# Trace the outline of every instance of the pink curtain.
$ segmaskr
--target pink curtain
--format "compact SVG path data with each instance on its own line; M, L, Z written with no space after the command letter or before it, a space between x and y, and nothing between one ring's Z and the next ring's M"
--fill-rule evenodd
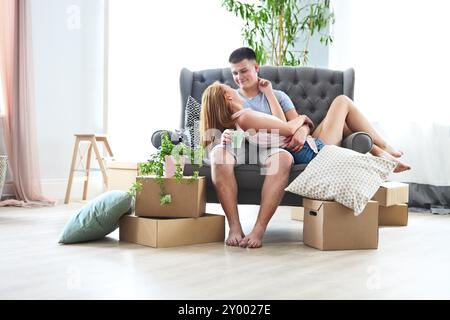
M12 178L12 183L18 202L13 203L9 202L2 205L44 206L53 205L53 201L45 198L41 193L34 110L34 86L32 56L30 5L30 0L0 0L0 75L2 79L5 102L5 110L3 120L4 141L7 151L9 168Z

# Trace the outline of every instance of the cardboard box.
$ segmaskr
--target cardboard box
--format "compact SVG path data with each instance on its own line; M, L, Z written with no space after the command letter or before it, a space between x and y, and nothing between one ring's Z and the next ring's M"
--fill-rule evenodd
M223 242L225 237L225 217L220 215L214 215L208 214L198 218L176 218L164 219L146 218L128 215L123 217L120 221L120 228L119 230L120 240L157 248L161 248L215 242Z
M291 210L291 218L292 220L303 221L304 219L304 208L302 207L292 207Z
M109 161L106 165L108 180L108 191L113 190L117 190L128 191L134 182L136 182L136 177L138 176L139 168L140 163L134 162L127 162Z
M303 230L304 243L309 246L322 250L343 250L366 249L377 249L378 245L378 203L370 200L365 209L359 216L355 216L352 210L336 202L304 199L303 204L305 210Z
M379 206L379 226L407 226L408 222L408 204L397 204L399 205L388 206L390 207Z
M376 193L372 198L373 201L378 201L380 206L388 207L393 205L400 204L408 203L409 197L409 185L404 183L394 182L387 182L383 183Z
M206 212L206 181L205 177L200 177L189 184L189 177L183 177L182 183L178 183L175 178L170 178L164 179L164 186L166 193L171 195L172 201L170 204L160 205L160 187L157 183L155 177L151 176L140 177L135 179L142 184L142 190L137 194L135 212L136 216L149 217L169 217L173 218L190 217L200 217Z

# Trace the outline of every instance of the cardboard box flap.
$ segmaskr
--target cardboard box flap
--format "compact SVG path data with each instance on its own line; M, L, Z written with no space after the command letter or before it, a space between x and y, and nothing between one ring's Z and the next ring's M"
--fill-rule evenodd
M320 211L321 207L328 201L317 200L313 199L305 198L303 200L303 207L311 209L315 211Z

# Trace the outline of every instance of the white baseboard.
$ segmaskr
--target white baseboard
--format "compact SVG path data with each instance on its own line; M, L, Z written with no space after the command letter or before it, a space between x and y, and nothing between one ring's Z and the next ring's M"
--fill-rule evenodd
M45 179L41 181L42 188L42 192L45 197L55 200L61 203L64 201L67 187L68 179ZM89 180L87 201L88 200L92 199L105 192L105 189L103 184L103 180L101 176L91 176ZM70 199L72 201L82 200L84 180L80 178L75 177L72 184Z

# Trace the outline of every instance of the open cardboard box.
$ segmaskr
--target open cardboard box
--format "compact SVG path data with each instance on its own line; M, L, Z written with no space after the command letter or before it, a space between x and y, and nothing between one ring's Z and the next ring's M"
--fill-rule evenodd
M164 178L164 186L166 193L171 195L172 202L168 204L160 205L160 186L158 185L154 176L139 176L136 180L142 184L142 190L137 193L136 200L135 215L145 217L169 217L173 218L188 217L200 217L206 212L206 181L205 177L200 177L192 182L189 182L190 177L183 177L182 183L178 183L175 178Z

